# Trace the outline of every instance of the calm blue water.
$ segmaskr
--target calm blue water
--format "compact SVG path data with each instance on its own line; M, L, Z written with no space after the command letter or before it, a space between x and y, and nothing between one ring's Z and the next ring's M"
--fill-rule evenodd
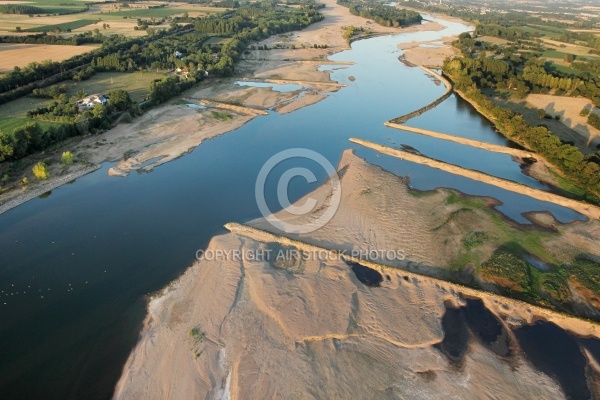
M303 86L298 84L280 84L265 82L241 81L236 81L235 83L240 86L245 86L263 88L272 88L272 90L279 92L291 92L303 89Z
M426 105L443 93L444 87L435 85L420 69L411 69L398 62L398 41L433 40L467 30L466 26L446 22L447 29L439 32L409 33L394 37L380 37L353 43L353 49L333 56L332 60L355 61L356 65L330 68L333 79L349 85L317 104L289 114L260 117L233 132L205 142L191 154L143 174L134 173L126 178L107 177L108 164L98 171L58 189L45 199L35 199L0 216L0 398L80 399L78 398L109 398L125 360L136 341L144 315L144 296L165 286L191 264L197 249L205 247L211 237L224 231L222 225L231 221L243 222L260 216L254 197L254 185L259 169L272 155L286 148L301 147L318 151L336 166L344 149L354 148L358 155L397 174L410 177L412 186L423 190L440 186L456 188L466 193L496 197L504 203L500 211L522 222L521 213L534 210L549 210L566 222L582 216L570 211L446 173L384 156L347 142L353 136L392 146L407 144L432 157L541 188L541 184L521 174L518 165L505 156L383 127L384 121ZM413 125L501 144L507 143L465 103L453 97L434 110L408 122ZM294 179L289 190L292 201L315 189L326 177L323 170L312 168L320 181L310 185ZM276 210L274 186L267 186L267 202ZM296 165L311 167L308 161L295 160Z

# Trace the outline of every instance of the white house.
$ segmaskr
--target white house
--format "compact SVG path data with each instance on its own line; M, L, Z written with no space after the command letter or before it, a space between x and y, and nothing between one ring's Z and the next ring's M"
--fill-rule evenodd
M106 95L102 94L94 94L77 101L76 103L78 107L79 111L85 111L91 109L93 109L96 104L100 104L105 105L107 104L109 99Z

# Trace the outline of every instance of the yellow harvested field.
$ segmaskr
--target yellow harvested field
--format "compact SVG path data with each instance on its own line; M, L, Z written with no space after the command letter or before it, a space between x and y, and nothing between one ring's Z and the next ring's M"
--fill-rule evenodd
M71 22L82 19L97 19L97 17L89 15L89 18L82 17L80 12L79 14L65 15L58 15L29 17L28 15L18 15L0 14L0 34L5 35L14 34L17 27L21 28L24 30L38 27L46 25L51 25ZM92 30L94 28L88 28L88 30Z
M582 135L586 140L589 147L592 143L600 145L600 130L594 128L587 124L587 118L579 114L583 108L588 108L594 113L600 115L600 109L592 106L592 102L588 99L579 97L579 98L538 94L531 94L526 98L526 102L532 107L538 109L544 109L550 116L559 115L562 123L568 127Z
M70 45L47 45L25 44L0 44L0 72L12 70L16 66L23 67L32 62L39 62L47 60L57 61L61 61L80 54L88 52L98 47L94 45L68 46Z
M87 32L94 29L99 29L102 34L106 35L117 34L132 37L144 36L148 33L144 30L137 30L133 29L137 26L137 20L128 19L127 20L117 21L102 21L97 25L89 25L72 30L72 32L61 36L68 37L73 36L73 35ZM106 22L110 26L104 30L102 24Z
M600 35L600 30L594 29L570 29L568 30L572 32L583 33L592 33L598 35Z

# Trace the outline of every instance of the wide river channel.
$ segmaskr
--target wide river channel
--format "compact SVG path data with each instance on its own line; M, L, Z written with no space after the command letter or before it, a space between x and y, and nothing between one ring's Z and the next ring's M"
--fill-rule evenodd
M352 144L347 139L354 136L390 146L410 145L424 155L546 190L546 186L523 174L511 157L384 127L384 121L425 106L445 91L420 69L407 67L398 61L400 42L435 40L470 30L467 25L435 19L446 28L436 32L419 32L377 37L353 43L352 49L329 57L334 61L352 61L355 65L326 65L321 68L331 70L331 79L349 85L316 104L282 116L275 112L256 118L239 129L205 142L188 155L146 173L133 173L124 179L106 176L110 162L97 171L0 215L0 399L109 399L126 359L137 340L145 314L146 296L166 286L194 262L196 250L204 248L212 236L222 233L226 222L244 222L261 216L255 200L255 182L260 168L271 156L285 149L297 147L317 151L336 166L344 149L355 149L357 155L400 176L409 176L411 185L421 190L448 186L469 194L495 197L503 203L497 208L509 217L527 224L521 213L545 209L564 222L585 218L573 211L430 168L395 159ZM509 145L470 105L453 95L437 108L409 121L409 125L503 145ZM299 178L291 181L290 198L294 200L315 189L327 177L324 170L311 167L320 182L309 184ZM276 185L267 186L267 201L276 211ZM309 161L298 159L290 162L311 168Z

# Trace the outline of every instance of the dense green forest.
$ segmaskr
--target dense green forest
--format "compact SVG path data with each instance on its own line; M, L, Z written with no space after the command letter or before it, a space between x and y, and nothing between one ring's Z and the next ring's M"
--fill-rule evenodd
M391 27L401 27L419 23L423 20L421 16L418 12L404 9L399 9L393 6L389 6L366 0L338 0L338 4L349 8L349 11L353 14L365 18L372 19L380 25Z
M488 44L467 33L461 35L459 40L453 44L461 50L463 57L457 60L467 72L462 76L467 78L468 82L474 82L479 88L512 89L519 97L524 97L530 93L551 93L559 95L582 96L590 99L596 106L600 106L600 77L595 71L600 67L600 61L587 61L582 69L576 74L561 71L550 62L540 59L541 55L530 43L517 40L514 44L502 46ZM477 37L489 29L476 30Z
M273 35L303 28L324 18L313 4L293 8L281 7L272 2L250 4L222 14L195 19L193 24L174 25L169 29L152 32L147 36L133 39L120 36L103 36L98 33L94 36L103 43L98 50L60 62L32 63L22 69L17 67L0 78L0 104L31 93L37 96L50 96L54 98L52 105L31 111L27 117L44 121L59 122L55 127L44 129L34 123L10 132L0 132L0 161L18 159L72 136L98 132L110 128L116 117L112 111L130 110L132 104L115 106L113 98L118 95L112 92L109 106L96 106L91 110L79 113L73 99L68 98L59 90L47 91L42 88L69 79L84 80L101 71L132 72L136 70L186 68L189 73L184 77L174 76L151 82L149 100L143 104L143 108L164 102L200 81L206 76L228 76L233 74L235 63L251 41L260 40ZM216 35L229 38L224 44L210 43L208 39ZM139 111L134 107L133 113Z

